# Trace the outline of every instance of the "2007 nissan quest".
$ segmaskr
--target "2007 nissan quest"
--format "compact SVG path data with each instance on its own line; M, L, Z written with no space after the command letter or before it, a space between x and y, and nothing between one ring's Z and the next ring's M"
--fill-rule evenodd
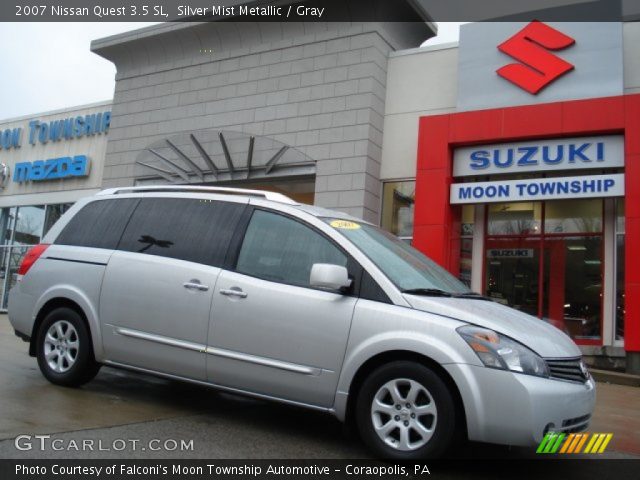
M36 357L43 375L55 385L78 386L93 379L101 365L126 368L329 412L342 420L353 419L365 443L378 455L399 460L440 456L455 438L523 446L538 443L547 431L573 432L586 429L595 404L595 386L581 358L581 352L568 336L549 324L474 293L427 257L375 226L340 213L296 203L281 194L260 191L201 187L135 187L106 190L75 204L24 258L9 299L9 317L17 335L30 342L29 353Z

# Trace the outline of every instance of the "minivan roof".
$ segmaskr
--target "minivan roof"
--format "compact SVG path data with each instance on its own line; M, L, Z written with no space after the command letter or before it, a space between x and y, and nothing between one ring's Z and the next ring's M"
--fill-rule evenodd
M156 186L120 187L106 189L99 192L95 195L102 196L106 196L122 194L149 193L204 193L237 196L244 196L269 201L278 204L284 204L293 207L306 213L318 217L325 217L345 219L362 222L362 220L342 212L332 210L325 208L299 203L289 197L280 193L261 190L259 190L225 187L199 186L194 186L154 185Z

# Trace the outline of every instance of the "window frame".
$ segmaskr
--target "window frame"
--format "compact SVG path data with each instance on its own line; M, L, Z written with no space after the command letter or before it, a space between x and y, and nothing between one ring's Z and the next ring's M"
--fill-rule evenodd
M327 290L293 283L277 281L246 273L237 270L237 264L247 231L253 215L255 211L260 211L281 216L294 221L308 228L328 241L342 253L347 257L347 268L349 276L352 280L352 285L346 292L340 292L342 295L359 298L361 290L361 283L365 273L364 269L357 260L331 237L310 223L300 218L282 211L272 209L261 206L249 205L245 212L246 217L241 219L232 238L228 251L224 269L231 271L238 274L272 283L317 291L327 292Z

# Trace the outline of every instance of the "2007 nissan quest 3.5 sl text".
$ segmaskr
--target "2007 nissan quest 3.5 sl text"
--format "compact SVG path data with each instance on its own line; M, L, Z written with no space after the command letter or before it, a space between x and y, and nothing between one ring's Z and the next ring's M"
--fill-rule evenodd
M581 358L581 352L569 337L549 324L474 293L427 257L375 226L334 211L299 204L280 194L249 190L199 187L135 187L106 190L76 203L24 258L9 299L9 317L17 335L29 342L29 353L36 357L43 375L55 385L78 386L93 379L101 365L126 368L329 412L343 421L353 419L364 442L379 456L396 459L420 459L441 456L456 438L521 446L537 444L547 431L573 432L586 429L595 405L595 385Z

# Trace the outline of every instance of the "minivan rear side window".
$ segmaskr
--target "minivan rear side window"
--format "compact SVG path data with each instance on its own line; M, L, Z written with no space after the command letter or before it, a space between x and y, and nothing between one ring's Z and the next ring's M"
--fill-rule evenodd
M122 236L118 249L127 251L167 257L219 267L223 265L227 249L234 231L244 209L244 204L196 199L174 198L147 198L141 200Z
M139 200L134 198L126 199L111 199L94 201L84 206L69 222L55 240L54 244L110 249L115 249L129 219Z

